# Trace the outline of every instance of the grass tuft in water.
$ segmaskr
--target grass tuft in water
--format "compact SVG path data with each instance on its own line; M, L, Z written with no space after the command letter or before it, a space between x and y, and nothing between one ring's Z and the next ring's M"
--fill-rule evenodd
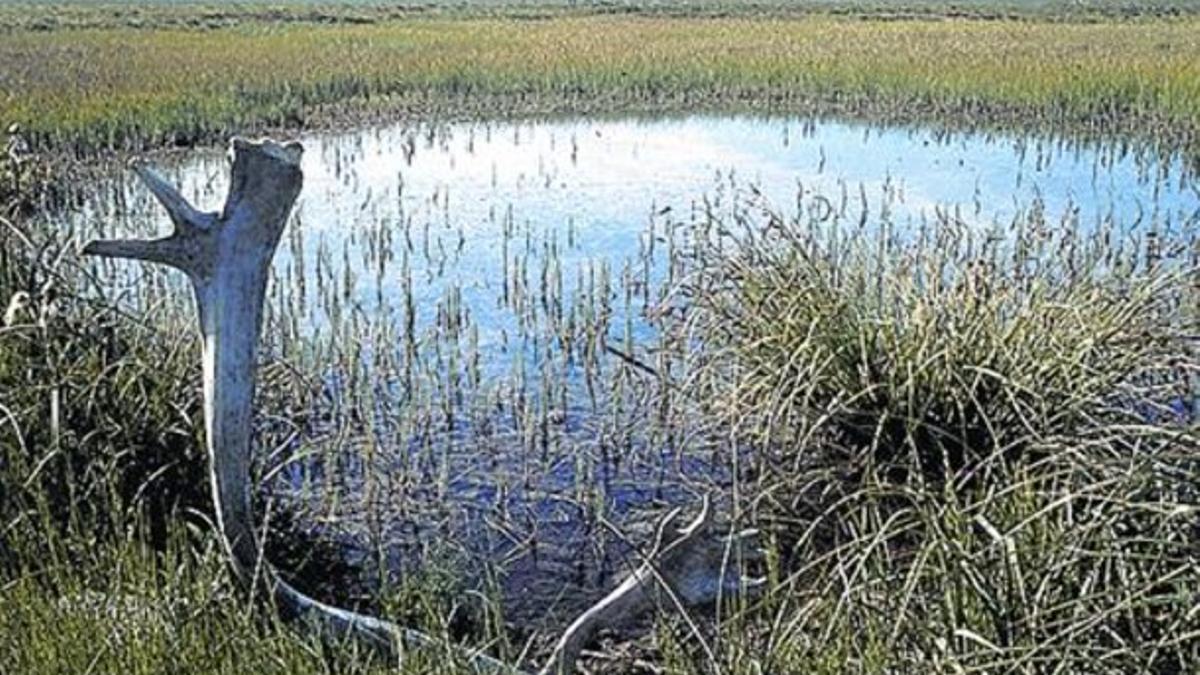
M1197 414L1197 259L1190 233L1171 243L1048 223L1036 209L1002 232L980 231L946 216L913 232L892 233L886 222L853 227L803 217L788 221L773 215L721 229L703 244L686 292L692 306L686 328L705 345L696 358L690 387L740 442L762 454L749 508L778 538L770 590L757 606L736 616L746 633L724 645L733 672L866 672L924 670L964 672L1188 672L1200 665L1199 625L1193 591L1200 579L1195 521L1200 505L1195 483L1200 436Z

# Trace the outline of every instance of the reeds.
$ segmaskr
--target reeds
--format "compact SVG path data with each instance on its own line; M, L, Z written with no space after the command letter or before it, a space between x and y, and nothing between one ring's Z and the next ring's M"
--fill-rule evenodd
M309 185L355 195L339 210L302 209L275 270L260 407L260 513L275 534L271 557L324 597L375 607L517 659L606 585L661 508L713 490L723 514L773 536L764 596L707 613L712 661L730 673L910 670L1185 671L1197 664L1195 515L1197 255L1195 221L1080 224L1069 205L1060 221L1036 200L1005 225L982 226L940 207L909 223L893 220L904 191L892 183L822 196L800 188L787 214L730 177L689 208L651 208L629 258L612 260L573 221L540 223L518 208L493 209L473 231L459 220L459 197L443 186L419 196L403 177L382 196L358 173L373 150L361 138L325 146L333 183ZM1 620L0 663L36 670L50 663L149 672L163 669L171 652L192 663L247 663L286 672L320 670L327 655L221 593L227 580L205 531L193 353L181 280L157 270L105 265L77 268L66 241L74 226L20 219L0 282L0 298L24 290L36 302L15 327L0 328L0 603L17 608ZM148 197L117 181L85 203L89 223L147 233L156 228ZM695 635L664 622L654 644L666 668L707 673L713 662L691 660ZM448 130L430 125L405 137L408 157L447 143ZM97 643L134 639L141 648L86 651L57 628L62 623ZM477 279L479 248L499 257L495 278ZM188 183L199 203L222 190L218 179ZM434 654L438 666L454 670L453 657ZM542 168L525 180L547 185Z

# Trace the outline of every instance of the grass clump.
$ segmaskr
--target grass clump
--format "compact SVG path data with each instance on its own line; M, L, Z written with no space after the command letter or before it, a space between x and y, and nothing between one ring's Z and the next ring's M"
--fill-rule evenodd
M773 586L763 603L769 629L730 656L734 662L758 656L763 672L1188 672L1200 665L1200 623L1193 594L1200 577L1196 524L1200 500L1195 484L1200 436L1196 413L1198 270L1193 235L1181 232L1175 245L1102 226L1092 231L1047 222L1037 208L1003 231L968 225L946 215L914 232L894 233L888 224L850 226L823 220L830 211L815 208L823 216L786 221L771 214L743 227L725 227L701 248L688 294L694 304L687 328L704 343L691 386L742 443L763 449L753 508L781 542Z
M1193 298L1186 271L1140 272L1126 263L1105 264L1110 253L1076 232L1043 232L1044 223L1022 223L1012 245L955 243L960 234L942 223L918 235L915 243L870 242L861 234L841 242L833 231L826 242L776 221L764 236L749 237L707 283L729 284L696 292L706 319L737 369L729 405L742 429L750 423L771 441L796 447L828 435L834 447L861 451L881 469L914 468L925 479L964 478L988 461L1017 461L1051 436L1075 434L1090 423L1178 417L1191 403L1187 377L1177 372L1189 352L1179 311ZM741 411L762 411L747 420Z

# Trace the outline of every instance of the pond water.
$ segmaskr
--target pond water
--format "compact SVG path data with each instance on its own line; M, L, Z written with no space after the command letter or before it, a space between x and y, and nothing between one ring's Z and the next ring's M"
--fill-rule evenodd
M319 366L323 374L307 425L274 458L270 489L306 512L311 529L338 540L357 563L399 574L432 556L449 556L470 575L494 572L509 619L536 623L550 607L565 615L609 589L634 543L646 541L654 518L668 506L694 504L700 492L734 482L737 457L721 432L687 415L687 403L672 401L670 415L662 414L680 345L660 330L658 307L679 279L673 257L687 245L687 223L765 207L790 215L818 194L828 209L904 231L934 217L951 217L977 232L1001 229L1034 209L1080 228L1109 227L1120 237L1192 231L1200 221L1200 192L1181 159L1105 145L999 135L970 135L792 118L693 116L674 118L578 119L388 127L303 137L305 186L276 262L267 340L271 353ZM170 224L143 188L122 175L99 187L74 226L91 234L166 232ZM227 168L222 154L198 152L163 169L201 208L218 209L226 189ZM145 286L142 268L127 263L100 263L114 279ZM162 278L153 287L180 288L180 278Z

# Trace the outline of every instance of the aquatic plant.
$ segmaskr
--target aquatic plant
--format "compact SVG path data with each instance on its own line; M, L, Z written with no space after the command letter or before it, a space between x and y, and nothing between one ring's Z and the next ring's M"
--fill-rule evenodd
M816 200L792 220L769 213L710 230L686 290L689 334L700 338L690 389L740 442L762 449L757 478L746 488L761 523L772 523L780 543L775 592L763 603L772 629L731 651L730 662L752 657L764 671L788 671L803 664L858 671L933 669L1090 672L1177 672L1194 668L1200 658L1190 589L1197 581L1195 454L1200 447L1200 391L1197 387L1197 254L1193 232L1164 243L1156 235L1124 241L1116 232L1049 224L1036 208L1000 230L967 226L947 211L913 231L894 231L887 221L862 229Z

